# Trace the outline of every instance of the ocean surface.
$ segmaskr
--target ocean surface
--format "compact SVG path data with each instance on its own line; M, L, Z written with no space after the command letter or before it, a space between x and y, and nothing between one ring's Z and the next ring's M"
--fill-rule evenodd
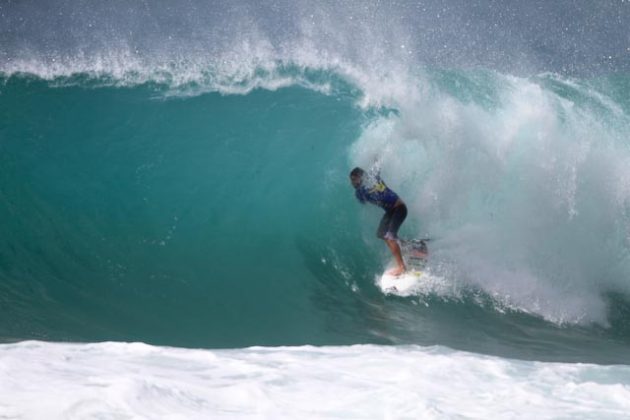
M630 413L630 57L630 2L463 2L199 2L169 3L7 1L0 9L0 418L620 418ZM399 233L406 238L430 237L429 281L409 297L386 296L375 284L392 257L375 233L382 211L357 203L347 175L354 166L378 167L385 182L405 199L410 212Z

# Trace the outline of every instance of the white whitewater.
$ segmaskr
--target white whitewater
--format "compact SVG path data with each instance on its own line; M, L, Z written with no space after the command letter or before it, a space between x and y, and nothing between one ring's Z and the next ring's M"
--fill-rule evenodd
M253 348L233 350L199 350L159 347L138 343L61 344L36 342L0 345L0 419L96 419L309 418L537 418L624 418L630 413L630 367L520 361L456 351L441 347L359 345L346 347L303 347Z

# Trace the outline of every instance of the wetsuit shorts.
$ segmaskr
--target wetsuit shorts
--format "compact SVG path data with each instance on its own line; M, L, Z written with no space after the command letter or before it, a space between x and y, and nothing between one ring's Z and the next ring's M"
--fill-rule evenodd
M380 223L377 232L377 237L383 239L394 240L398 239L397 234L400 227L407 215L407 208L405 204L402 204L391 209L387 210Z

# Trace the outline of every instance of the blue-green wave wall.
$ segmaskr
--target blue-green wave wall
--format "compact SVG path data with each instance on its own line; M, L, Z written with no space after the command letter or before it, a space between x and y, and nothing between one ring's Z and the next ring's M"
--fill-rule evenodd
M357 134L362 119L350 99L334 98L296 87L273 92L261 90L245 95L224 96L214 92L194 97L165 99L156 87L144 86L128 88L52 87L40 80L16 77L6 80L1 92L2 136L2 247L0 254L3 298L0 332L2 337L70 339L131 339L220 346L241 344L319 342L322 321L311 298L313 275L305 267L304 246L326 247L328 235L343 235L356 227L345 181L346 149Z

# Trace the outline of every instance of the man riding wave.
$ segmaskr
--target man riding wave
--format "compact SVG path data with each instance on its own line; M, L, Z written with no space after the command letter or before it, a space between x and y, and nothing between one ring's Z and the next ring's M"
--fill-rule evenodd
M402 255L397 234L400 227L407 215L407 208L405 204L399 196L385 184L378 174L366 173L363 169L356 167L350 173L351 184L355 189L356 198L363 204L367 202L374 204L383 209L385 213L381 220L377 232L377 237L384 240L392 253L398 266L387 273L394 276L398 276L406 272L406 267Z

